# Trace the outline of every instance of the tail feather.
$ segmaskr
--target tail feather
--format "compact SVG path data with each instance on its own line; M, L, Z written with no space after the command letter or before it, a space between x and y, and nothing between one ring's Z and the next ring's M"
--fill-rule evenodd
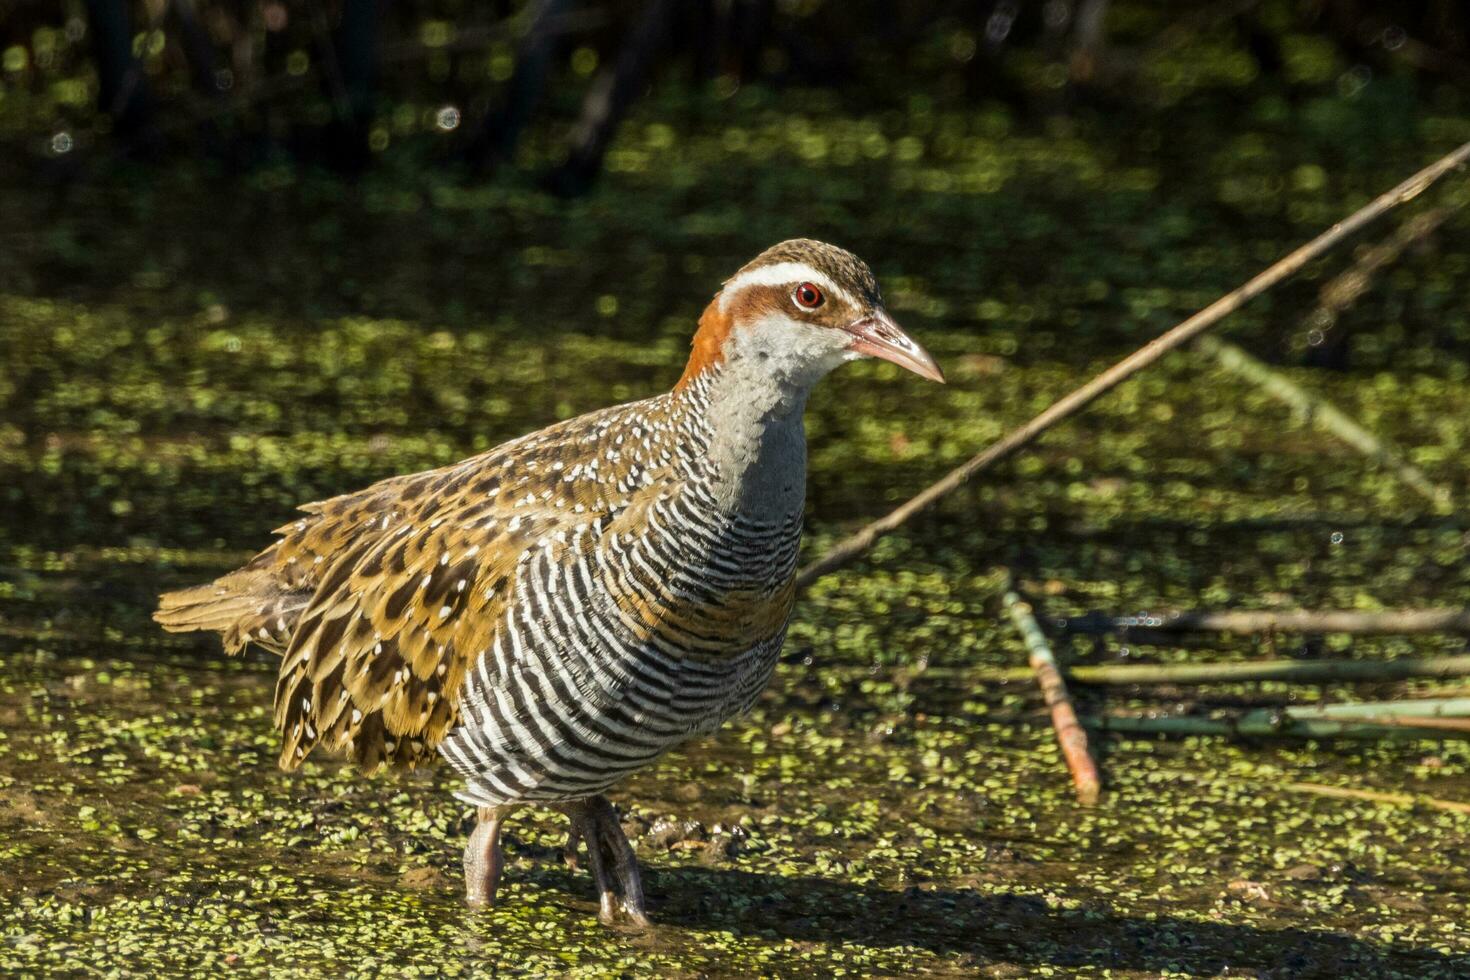
M310 596L309 592L284 589L266 570L247 570L227 575L212 583L163 594L152 618L170 632L211 631L220 633L226 652L237 654L251 641L279 654L284 652L296 623Z

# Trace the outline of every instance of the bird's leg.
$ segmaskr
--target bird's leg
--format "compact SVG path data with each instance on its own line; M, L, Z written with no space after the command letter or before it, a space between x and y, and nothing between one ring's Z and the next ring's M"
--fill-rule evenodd
M612 806L605 797L599 796L594 799L601 809L602 815L599 820L602 846L611 854L613 872L617 877L622 893L622 904L625 913L634 924L643 927L651 925L645 910L645 901L639 866L633 849Z
M576 872L580 869L578 850L582 837L577 820L574 817L571 821L567 839L563 847L562 857L569 870Z
M587 842L587 863L599 895L599 920L605 924L611 924L615 919L617 907L617 897L615 887L609 874L599 842L599 834L594 818L585 800L579 801L566 808L572 824L569 834L568 851L574 859L568 863L575 864L575 848L578 838Z
M632 924L645 927L650 924L645 911L644 895L636 857L611 804L604 796L598 795L570 803L565 807L572 824L567 845L568 863L575 866L575 849L579 839L586 842L589 869L598 888L600 909L599 918L605 925L614 922L619 905Z
M479 808L477 825L467 841L463 858L467 903L473 906L493 906L504 862L500 833L504 819L513 808L508 806Z

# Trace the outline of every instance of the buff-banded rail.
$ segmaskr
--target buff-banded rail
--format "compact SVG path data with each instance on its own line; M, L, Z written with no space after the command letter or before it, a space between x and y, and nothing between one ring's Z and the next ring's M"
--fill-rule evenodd
M295 769L315 747L347 756L366 773L384 766L409 768L442 756L465 781L459 798L478 810L463 861L468 902L493 904L503 863L500 835L505 816L522 804L556 808L570 815L569 858L583 841L603 920L647 924L638 864L605 791L683 741L710 733L750 708L773 673L792 609L805 493L804 409L814 384L844 361L881 357L937 382L944 379L934 360L887 314L870 267L844 249L812 240L791 240L768 249L729 278L700 317L687 367L671 392L562 421L449 467L387 479L360 491L311 504L249 563L212 583L163 595L155 619L170 631L216 630L232 654L253 643L281 656L273 718L282 735L281 767Z

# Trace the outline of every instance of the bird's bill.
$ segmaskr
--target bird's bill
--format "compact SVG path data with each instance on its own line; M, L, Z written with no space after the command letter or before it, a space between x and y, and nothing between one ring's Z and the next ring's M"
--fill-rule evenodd
M932 356L895 323L885 311L880 310L858 320L843 329L853 337L848 349L862 355L880 358L891 362L929 380L945 383L944 375Z

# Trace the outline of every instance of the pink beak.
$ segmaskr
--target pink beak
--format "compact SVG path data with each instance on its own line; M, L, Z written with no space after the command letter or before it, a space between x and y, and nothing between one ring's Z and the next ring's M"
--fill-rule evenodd
M929 380L945 383L944 375L932 356L895 323L886 311L880 309L842 328L854 338L848 348L865 356L877 357L892 362Z

